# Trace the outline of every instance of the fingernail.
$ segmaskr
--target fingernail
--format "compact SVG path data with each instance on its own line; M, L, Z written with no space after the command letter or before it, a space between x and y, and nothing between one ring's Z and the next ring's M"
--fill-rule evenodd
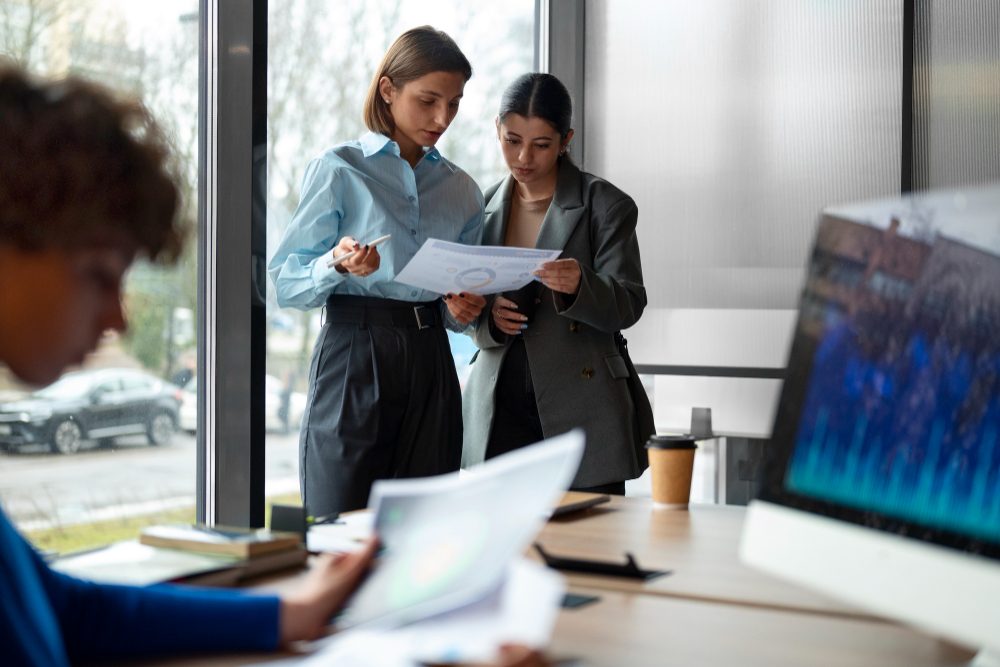
M445 295L444 298L445 300L449 300L451 297L450 293L449 295Z
M459 295L461 298L465 298L466 295L464 293L460 293Z
M526 321L528 320L527 316L521 316L521 321L527 322Z
M522 329L520 330L524 330L528 328L528 325L526 324L522 324L520 328Z

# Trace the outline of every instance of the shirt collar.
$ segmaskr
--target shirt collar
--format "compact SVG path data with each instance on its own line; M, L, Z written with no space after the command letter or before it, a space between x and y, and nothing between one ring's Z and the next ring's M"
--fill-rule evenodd
M387 149L395 155L400 156L398 144L390 139L386 136L380 133L368 132L359 141L365 157L369 157ZM425 148L425 154L424 159L432 161L439 161L441 157L436 147Z
M369 157L378 153L385 149L386 146L391 144L397 156L399 153L398 146L386 136L380 133L368 132L359 141L365 157Z

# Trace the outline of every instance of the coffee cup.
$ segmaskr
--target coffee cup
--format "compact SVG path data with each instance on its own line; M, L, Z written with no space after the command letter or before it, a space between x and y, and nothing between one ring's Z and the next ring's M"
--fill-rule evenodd
M697 446L693 437L688 435L652 435L646 443L651 474L653 503L655 508L678 510L687 509L689 503L695 451Z

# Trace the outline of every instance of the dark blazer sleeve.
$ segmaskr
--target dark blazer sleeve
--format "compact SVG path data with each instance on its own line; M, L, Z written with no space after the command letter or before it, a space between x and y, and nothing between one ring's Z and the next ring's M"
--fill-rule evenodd
M557 312L605 332L613 332L630 327L638 321L647 303L647 297L643 282L636 229L638 212L634 201L627 197L613 204L599 221L594 232L594 255L592 268L580 261L581 276L580 289L575 297L553 292Z

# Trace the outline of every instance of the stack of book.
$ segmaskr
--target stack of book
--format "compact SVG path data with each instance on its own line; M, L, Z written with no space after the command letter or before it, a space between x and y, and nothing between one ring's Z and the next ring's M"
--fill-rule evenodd
M302 535L295 533L277 532L264 529L248 529L232 527L209 527L199 524L179 524L147 527L141 531L139 542L147 546L206 554L234 557L240 560L226 572L208 573L186 577L186 582L202 585L233 585L241 580L302 565L308 554L302 543ZM227 583L225 574L237 576L233 584Z
M163 525L144 529L138 540L118 543L102 549L57 559L50 565L56 570L72 576L102 583L145 585L168 582L213 586L233 586L248 578L303 565L308 555L300 534L236 528L208 527L201 525Z

